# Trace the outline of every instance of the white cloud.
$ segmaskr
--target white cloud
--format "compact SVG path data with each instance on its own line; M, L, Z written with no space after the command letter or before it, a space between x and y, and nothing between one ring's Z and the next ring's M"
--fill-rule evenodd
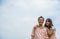
M34 14L34 12L37 13L36 15L40 13L40 14L44 16L45 15L45 17L47 13L48 15L46 16L50 16L54 14L54 6L55 8L58 3L58 1L54 1L42 0L35 0L31 1L28 3L27 4L28 0L26 3L26 1L16 0L12 0L9 2L8 0L6 5L2 7L2 9L3 15L4 13L9 15L12 14L14 15L15 14L19 13L19 14L24 15L20 13L24 13L25 15L25 13L28 14L26 13L32 14L30 13ZM51 12L51 13L50 14L50 12ZM44 14L44 13L45 13L46 14Z
M32 33L29 31L33 30L31 28L33 27L34 23L38 22L37 21L37 17L41 16L42 15L44 17L51 17L51 15L53 19L53 15L55 18L56 12L55 8L58 8L56 6L58 5L58 1L56 0L57 1L53 0L54 1L46 0L30 0L32 1L28 0L24 1L26 0L5 0L7 1L3 7L2 5L2 15L1 16L2 20L0 20L2 23L1 22L2 26L1 24L2 31L0 32L4 31L2 32L9 32L6 36L6 38L9 38L13 36L14 36L13 39L15 37L17 39L18 38L22 39L20 38L24 38L22 37L24 36L25 39L28 37L30 39L30 34L28 33ZM60 19L57 15L58 19L57 17L54 22L56 22L53 24L58 25L60 23L59 19L60 21ZM6 33L2 33L3 36L4 35L3 37L2 35L3 38L4 39L5 35ZM16 33L11 33L14 32ZM57 29L58 29L58 28L57 27ZM24 33L25 34L23 34L23 33ZM25 35L26 35L26 36L25 37ZM59 36L60 36L60 35L59 34ZM9 37L7 37L7 36L8 36Z
M60 15L56 16L54 23L55 25L60 25L60 20L59 22L60 18L59 16ZM60 26L58 26L58 27L59 27Z

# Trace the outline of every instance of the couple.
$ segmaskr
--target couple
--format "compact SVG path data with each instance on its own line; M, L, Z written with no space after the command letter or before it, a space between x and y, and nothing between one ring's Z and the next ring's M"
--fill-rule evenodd
M31 39L56 39L55 30L54 28L53 30L53 26L52 21L50 18L47 18L44 26L43 25L44 19L41 15L39 18L38 16L38 25L34 26L33 31L32 29Z

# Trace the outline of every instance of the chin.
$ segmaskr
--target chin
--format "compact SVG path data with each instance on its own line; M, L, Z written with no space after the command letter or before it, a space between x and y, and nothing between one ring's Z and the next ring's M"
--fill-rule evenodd
M43 24L38 24L41 25Z

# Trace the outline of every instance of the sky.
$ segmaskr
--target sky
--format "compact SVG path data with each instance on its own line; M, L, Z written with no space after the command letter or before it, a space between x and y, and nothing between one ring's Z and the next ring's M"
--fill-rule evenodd
M31 39L31 35L32 29L36 24L38 24L37 20L39 16L43 16L45 19L46 21L47 18L51 18L53 22L54 26L56 29L56 35L58 39L60 39L60 30L59 32L60 28L60 0L0 0L0 39Z

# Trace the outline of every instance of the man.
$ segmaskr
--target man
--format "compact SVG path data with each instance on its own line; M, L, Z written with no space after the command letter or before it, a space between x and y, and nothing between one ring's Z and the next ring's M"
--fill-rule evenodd
M38 25L35 26L32 31L31 38L32 39L48 39L47 31L46 28L43 27L44 18L41 16L39 17L38 18Z

